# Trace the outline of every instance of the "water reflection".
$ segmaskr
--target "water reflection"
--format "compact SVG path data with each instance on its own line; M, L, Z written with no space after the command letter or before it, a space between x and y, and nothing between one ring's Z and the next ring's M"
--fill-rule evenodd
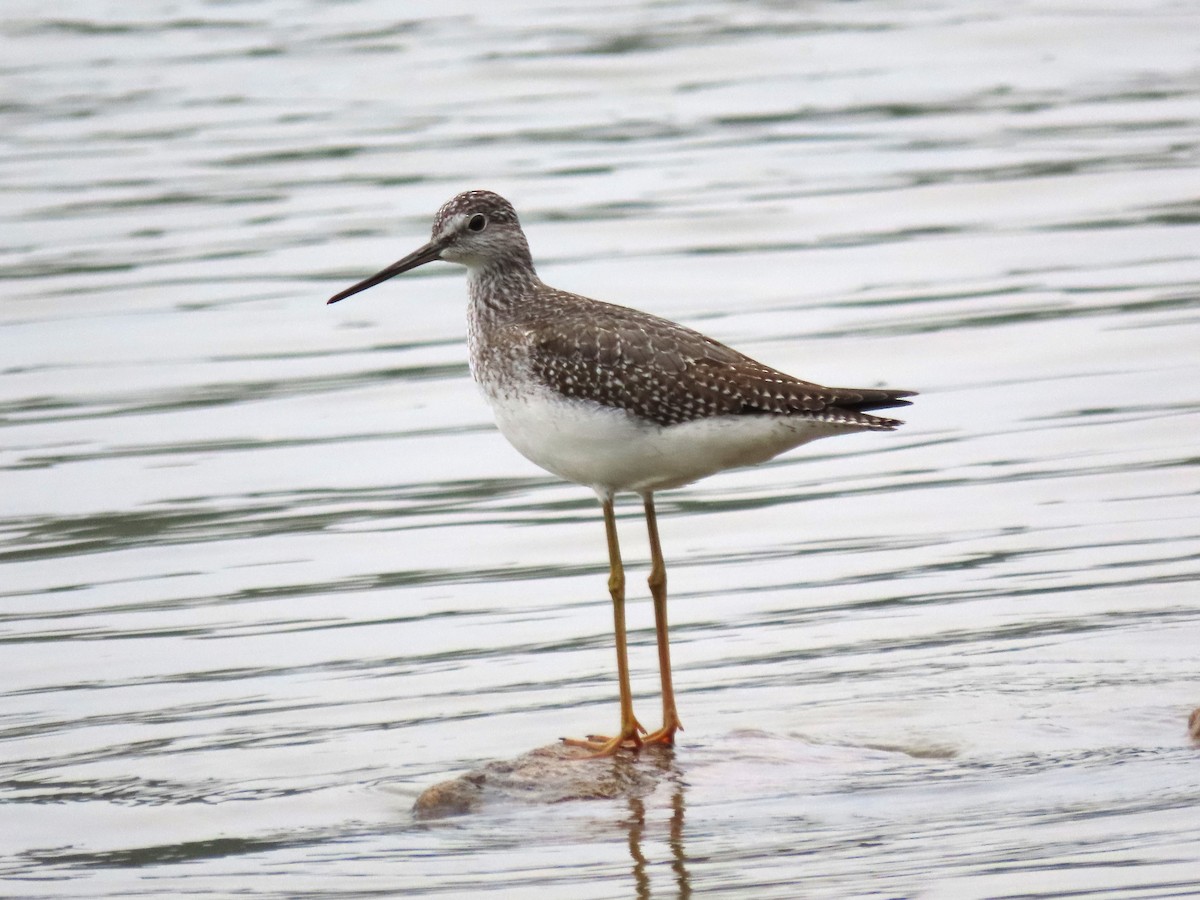
M678 900L687 900L692 894L684 836L685 783L674 768L674 753L668 750L663 757L669 756L672 772L665 780L670 790L670 817L668 825L667 845L669 849L675 889L673 893L659 892L658 898L674 897ZM655 896L649 871L662 861L649 859L643 849L643 840L646 834L647 807L642 797L629 797L629 815L624 823L629 832L629 850L633 863L632 876L638 900L648 900Z
M661 783L670 793L671 818L667 825L667 846L671 852L671 870L674 876L674 894L659 893L659 898L674 896L680 900L685 900L691 897L691 879L688 873L688 856L684 844L684 812L686 783L677 766L674 750L670 748L647 748L646 753L662 773ZM647 830L647 814L646 801L643 797L629 796L629 814L624 823L629 830L629 855L634 861L634 886L638 900L649 900L654 895L649 869L657 868L661 861L648 858L642 847Z

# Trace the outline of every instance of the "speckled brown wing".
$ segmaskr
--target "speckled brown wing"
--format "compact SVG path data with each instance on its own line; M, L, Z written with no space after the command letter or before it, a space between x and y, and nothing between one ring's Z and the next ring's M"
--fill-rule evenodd
M772 414L804 416L872 429L893 429L899 421L863 414L868 410L907 405L907 391L830 388L797 379L754 360L689 328L641 312L555 291L560 302L567 297L573 302L557 306L555 316L536 317L522 324L529 340L531 368L535 377L566 396L621 409L665 427L713 416Z

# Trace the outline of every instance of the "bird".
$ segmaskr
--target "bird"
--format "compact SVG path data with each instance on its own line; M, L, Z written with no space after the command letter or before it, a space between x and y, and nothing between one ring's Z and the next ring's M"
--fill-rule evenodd
M616 733L563 741L600 758L650 745L673 747L681 725L672 681L667 618L667 580L654 503L655 492L679 487L724 470L757 464L817 438L866 431L892 431L903 422L870 414L878 410L910 405L914 391L874 388L837 388L804 381L757 361L697 331L655 315L553 288L538 278L525 234L512 203L492 191L471 189L452 198L437 211L429 241L391 265L328 298L333 304L413 269L441 259L467 268L467 336L470 370L492 410L500 432L525 458L562 479L592 488L601 503L609 558L608 588L614 616L620 720ZM662 725L650 733L635 718L630 680L625 617L625 577L616 528L614 497L623 491L642 497L651 557L648 583L653 603L662 700Z

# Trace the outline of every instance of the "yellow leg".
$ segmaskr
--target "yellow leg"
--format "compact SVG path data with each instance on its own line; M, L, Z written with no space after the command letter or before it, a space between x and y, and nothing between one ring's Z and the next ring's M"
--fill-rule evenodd
M654 502L652 493L645 493L644 500L652 563L648 584L652 594L655 617L657 645L662 685L663 723L661 728L643 738L643 743L652 743L673 746L675 731L683 729L676 710L671 670L666 602L667 604L666 571L659 539Z
M633 709L627 648L625 619L624 572L620 554L612 495L602 498L610 565L608 585L613 605L620 701L621 731L613 738L593 737L587 740L564 739L564 743L573 746L579 746L596 751L594 757L610 756L623 747L639 748L642 742L639 734L646 730L636 721Z

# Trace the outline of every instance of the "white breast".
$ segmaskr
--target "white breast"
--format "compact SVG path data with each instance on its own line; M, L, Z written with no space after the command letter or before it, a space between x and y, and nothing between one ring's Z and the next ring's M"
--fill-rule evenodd
M766 415L714 417L666 427L639 420L625 412L589 402L569 400L545 388L529 394L489 396L498 427L513 446L535 464L567 480L605 492L629 491L646 492L681 486L724 469L756 464L816 438L862 430L855 426L803 417Z

